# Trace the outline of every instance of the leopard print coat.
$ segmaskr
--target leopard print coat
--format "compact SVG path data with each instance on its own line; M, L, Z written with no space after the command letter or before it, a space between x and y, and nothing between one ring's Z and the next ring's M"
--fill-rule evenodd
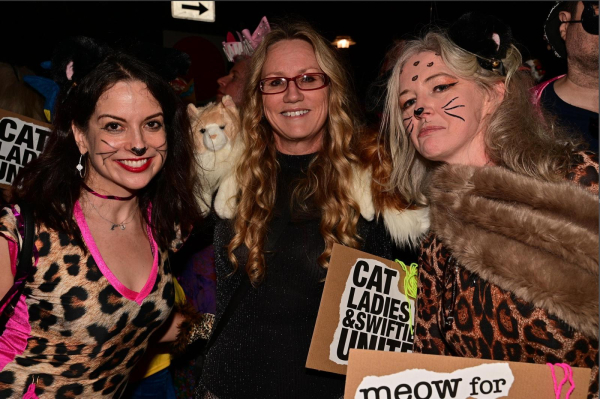
M576 367L592 368L592 377L589 387L589 398L598 398L598 335L591 333L584 334L581 329L575 328L551 312L524 299L510 290L504 289L466 268L459 258L437 234L432 220L432 233L421 243L418 302L414 351L421 353L537 363L553 363L564 362ZM598 192L598 156L591 153L579 153L576 157L572 170L567 176L568 180L578 183L597 196ZM590 330L598 330L597 284L590 314L595 315L596 324ZM597 209L597 199L592 199ZM597 251L595 263L597 273ZM598 280L597 274L592 280ZM585 310L581 305L580 312Z
M107 397L120 397L126 386L129 372L145 352L151 334L166 320L174 304L174 289L166 250L154 250L155 263L145 288L133 301L130 297L133 291L126 293L111 284L90 251L85 252L67 235L40 226L36 231L34 251L38 253L37 267L33 275L28 278L23 296L31 330L23 352L19 354L0 371L0 398L22 398L25 392L35 387L35 394L40 398ZM17 243L21 241L17 218L10 207L0 210L0 234Z

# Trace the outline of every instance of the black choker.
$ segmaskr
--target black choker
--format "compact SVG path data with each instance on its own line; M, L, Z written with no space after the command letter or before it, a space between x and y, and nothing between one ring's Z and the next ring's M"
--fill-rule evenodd
M124 201L130 200L136 196L136 194L132 194L131 196L125 197L121 197L109 195L103 195L96 192L89 187L84 183L82 181L82 186L89 192L95 196L99 197L100 198L113 200Z

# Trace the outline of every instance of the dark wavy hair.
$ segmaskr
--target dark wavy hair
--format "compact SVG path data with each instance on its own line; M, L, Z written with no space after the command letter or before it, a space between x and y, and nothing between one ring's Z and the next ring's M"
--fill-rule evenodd
M67 233L79 241L79 245L83 248L80 231L72 216L75 203L80 196L82 179L75 168L78 162L80 154L73 135L72 124L87 133L91 116L101 95L117 83L123 81L138 81L144 83L163 109L167 141L167 154L164 166L146 187L138 192L139 206L144 211L152 203L151 222L146 212L141 212L147 223L151 226L154 237L161 248L167 248L176 237L175 224L180 224L184 235L190 232L192 225L200 220L201 216L194 196L199 187L193 150L193 138L185 106L166 81L153 71L152 67L129 55L117 52L111 52L100 60L99 64L75 82L69 82L69 87L63 91L57 100L56 115L52 132L41 155L23 168L12 183L10 203L25 201L32 206L37 222L55 230Z

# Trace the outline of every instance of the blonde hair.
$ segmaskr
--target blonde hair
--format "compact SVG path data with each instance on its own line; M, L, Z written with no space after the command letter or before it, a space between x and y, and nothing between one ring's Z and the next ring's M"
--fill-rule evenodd
M301 207L309 197L321 212L320 232L325 242L325 249L317 261L323 267L327 267L333 244L338 243L357 248L360 240L356 227L360 213L359 205L350 197L352 166L359 162L354 152L356 137L361 128L356 118L354 97L350 92L350 81L339 55L324 38L309 25L300 21L279 25L268 34L253 55L244 94L242 113L242 136L246 147L242 156L244 161L237 170L236 174L241 190L238 195L238 205L234 221L234 236L228 246L229 258L236 270L239 264L233 250L244 245L248 248L246 271L254 285L259 283L265 276L265 260L263 250L268 225L272 218L276 195L277 172L279 168L277 161L273 130L263 115L262 95L258 88L262 71L270 46L281 41L297 39L306 41L313 47L318 64L330 79L328 101L328 115L321 149L309 165L305 178L298 182L293 195L294 202Z
M491 94L498 83L505 84L504 97L495 111L488 118L484 139L487 157L496 164L517 173L545 180L556 180L561 178L560 173L568 167L571 155L579 143L553 123L553 118L532 104L530 92L531 80L526 74L517 72L522 62L521 54L515 46L511 45L502 61L506 72L505 77L494 71L486 70L480 66L476 56L463 50L451 41L442 31L430 31L424 37L404 42L401 56L397 60L387 86L387 93L382 124L382 133L389 135L390 149L394 165L389 184L398 190L406 201L422 205L428 203L422 190L426 174L435 165L418 154L409 138L405 133L399 106L400 80L400 71L409 58L419 53L429 51L439 54L448 68L458 76L476 83L483 90Z

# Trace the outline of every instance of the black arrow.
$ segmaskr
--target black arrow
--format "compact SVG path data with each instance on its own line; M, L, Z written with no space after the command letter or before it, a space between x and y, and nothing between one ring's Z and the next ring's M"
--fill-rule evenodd
M199 2L198 3L198 7L184 4L182 5L182 9L197 10L199 11L199 15L203 14L205 12L209 10Z

